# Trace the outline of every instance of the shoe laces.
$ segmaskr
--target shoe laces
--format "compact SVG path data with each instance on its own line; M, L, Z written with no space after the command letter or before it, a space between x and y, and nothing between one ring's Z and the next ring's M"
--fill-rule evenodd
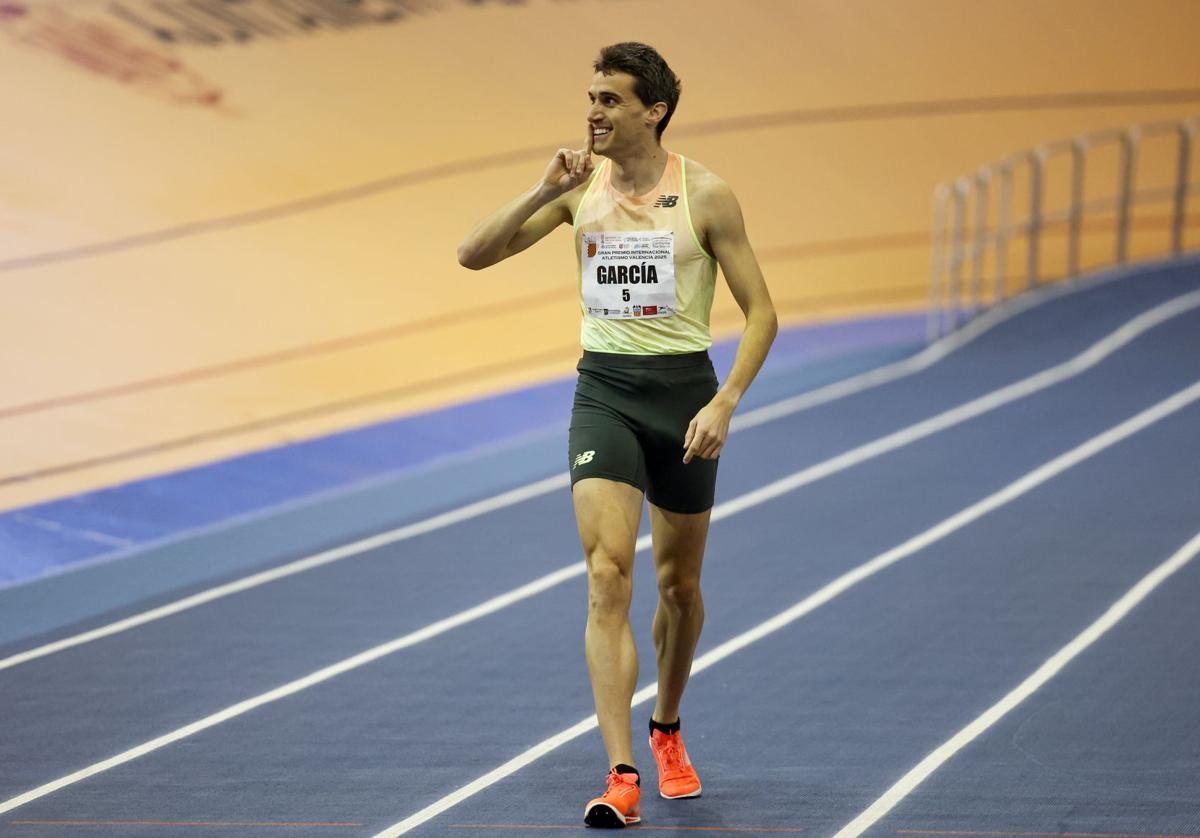
M607 793L613 792L615 786L637 787L635 783L627 781L614 767L607 776L606 780L607 786ZM627 789L618 791L627 791Z
M687 774L687 768L681 738L678 734L672 735L668 734L661 738L660 752L663 764L664 772L669 778Z

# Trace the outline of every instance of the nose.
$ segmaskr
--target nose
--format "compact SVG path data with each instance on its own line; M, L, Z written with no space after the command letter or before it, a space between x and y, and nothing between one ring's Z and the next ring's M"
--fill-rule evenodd
M589 123L594 123L600 112L599 104L594 102L588 110L587 119Z

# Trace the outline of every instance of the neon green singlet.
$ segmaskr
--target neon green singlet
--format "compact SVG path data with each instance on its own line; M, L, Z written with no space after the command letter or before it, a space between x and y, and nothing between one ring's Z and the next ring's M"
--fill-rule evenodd
M709 321L715 286L717 263L701 246L691 221L687 195L685 158L670 151L660 182L644 196L627 196L616 191L611 184L611 160L604 159L579 204L574 223L574 242L580 269L581 344L585 350L626 354L675 354L706 350L711 344ZM674 278L674 314L662 315L670 309L669 282L672 262Z

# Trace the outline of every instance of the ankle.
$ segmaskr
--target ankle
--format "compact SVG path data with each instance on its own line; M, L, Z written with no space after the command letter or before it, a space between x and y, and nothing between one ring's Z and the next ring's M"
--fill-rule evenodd
M625 763L618 763L611 769L622 775L632 774L637 777L636 784L640 787L640 773L636 767Z
M681 721L679 717L672 723L665 723L659 722L652 716L649 722L649 727L651 734L656 730L669 735L679 732L681 727Z

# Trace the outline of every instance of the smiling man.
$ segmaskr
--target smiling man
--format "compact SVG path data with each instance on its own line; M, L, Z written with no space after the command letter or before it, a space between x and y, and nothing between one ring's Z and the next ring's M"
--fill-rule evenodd
M778 327L773 304L746 234L739 204L727 184L703 167L663 148L660 140L679 102L679 81L661 56L646 44L623 43L601 49L588 93L587 137L582 150L560 149L534 186L480 223L459 246L459 263L474 270L487 267L526 249L561 224L572 224L579 266L582 356L571 421L568 454L575 514L588 570L588 615L584 642L599 725L608 756L607 791L585 805L585 821L589 826L618 827L640 822L640 776L633 753L630 710L638 675L637 653L629 622L635 547L644 497L648 498L659 599L652 627L658 674L657 700L648 726L661 797L672 799L699 797L702 785L682 743L679 708L704 618L700 579L718 463L734 410L763 362ZM707 353L711 340L708 323L719 265L746 321L732 369L720 388ZM594 166L592 153L606 159Z

